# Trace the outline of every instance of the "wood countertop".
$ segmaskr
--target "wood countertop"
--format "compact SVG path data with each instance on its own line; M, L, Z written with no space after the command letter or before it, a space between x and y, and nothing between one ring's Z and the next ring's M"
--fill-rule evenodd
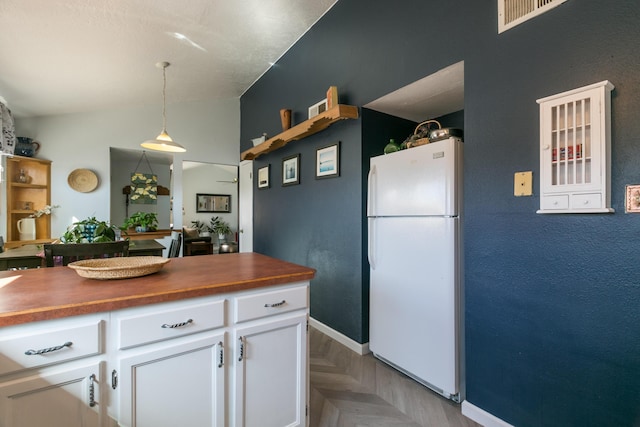
M0 327L25 323L114 310L144 305L245 290L312 279L316 273L313 269L254 253L232 253L228 254L173 258L157 273L137 278L114 280L99 280L83 278L69 267L59 267L0 272Z

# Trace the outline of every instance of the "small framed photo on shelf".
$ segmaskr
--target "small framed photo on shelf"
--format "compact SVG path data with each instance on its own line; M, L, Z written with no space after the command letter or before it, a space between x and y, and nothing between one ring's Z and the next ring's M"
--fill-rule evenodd
M228 213L231 212L231 195L205 194L198 193L196 196L196 212Z
M316 150L316 179L329 178L339 176L339 142L320 149Z
M288 157L283 158L282 163L282 186L286 186L299 184L300 182L299 167L300 169L300 154L296 154Z
M258 169L258 188L261 189L269 188L269 175L270 165L267 165L263 167Z

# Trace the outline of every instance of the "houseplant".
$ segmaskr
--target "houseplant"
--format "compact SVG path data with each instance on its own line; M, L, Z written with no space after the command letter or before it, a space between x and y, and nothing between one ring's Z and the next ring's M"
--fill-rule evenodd
M61 239L64 243L94 243L115 241L117 228L116 226L108 224L107 222L98 220L94 217L89 217L87 219L73 223L62 236Z
M158 223L157 218L157 213L145 212L136 212L129 217L125 219L125 221L121 228L124 232L125 231L133 229L137 232L156 231Z
M199 233L199 236L204 236L202 237L210 236L210 233L213 232L209 225L204 222L197 220L193 221L191 221L193 228L197 229Z
M226 235L231 233L230 225L219 217L216 216L211 218L209 229L214 233L218 235L219 240L222 241L226 240Z

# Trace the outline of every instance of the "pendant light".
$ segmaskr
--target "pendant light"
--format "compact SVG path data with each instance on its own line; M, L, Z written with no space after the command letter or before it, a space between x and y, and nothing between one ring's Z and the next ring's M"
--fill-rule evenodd
M185 148L179 144L173 141L166 131L166 68L171 64L168 62L159 62L155 66L163 69L163 125L162 132L153 140L148 140L141 143L141 146L148 149L167 152L186 152Z

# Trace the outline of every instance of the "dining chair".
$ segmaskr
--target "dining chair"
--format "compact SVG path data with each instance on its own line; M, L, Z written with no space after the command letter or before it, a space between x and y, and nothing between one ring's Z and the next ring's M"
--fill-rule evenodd
M129 254L129 240L122 241L93 243L54 244L45 244L44 249L46 267L53 267L59 265L65 266L74 261L86 259L105 258L109 258L117 256L127 257Z
M170 258L179 257L180 249L182 240L182 236L180 232L174 231L172 231L172 238L167 257Z

